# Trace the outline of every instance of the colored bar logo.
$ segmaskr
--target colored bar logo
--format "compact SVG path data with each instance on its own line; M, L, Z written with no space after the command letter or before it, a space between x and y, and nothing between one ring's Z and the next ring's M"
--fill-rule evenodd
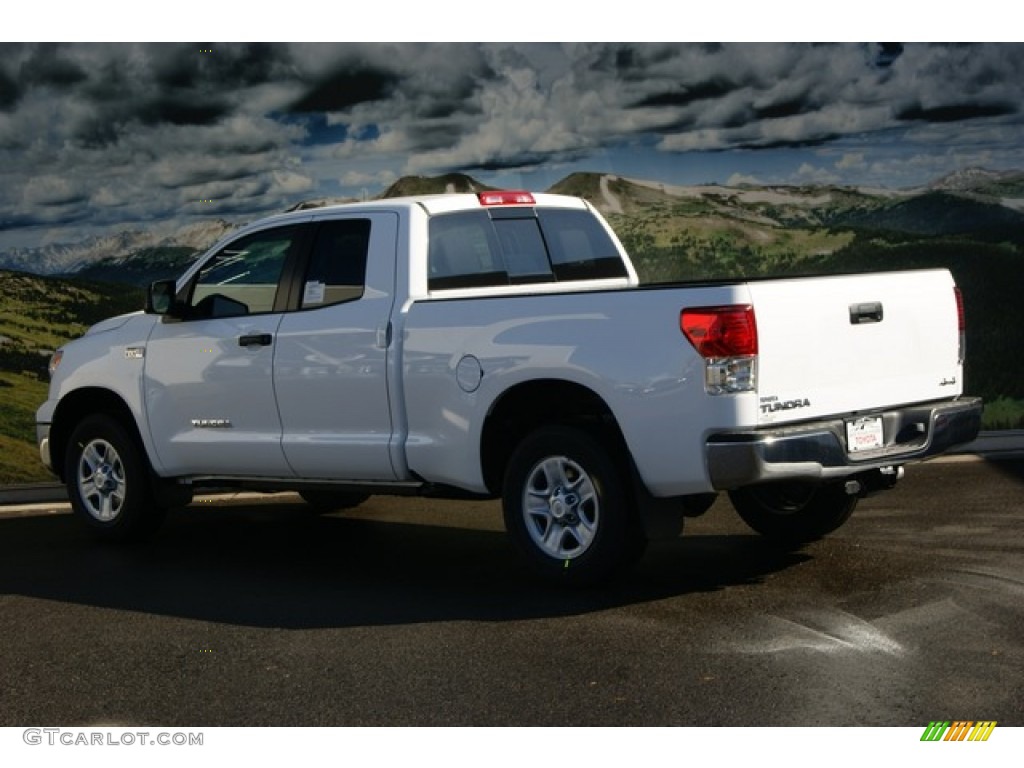
M925 741L987 741L997 724L997 721L931 721L926 728L920 740Z

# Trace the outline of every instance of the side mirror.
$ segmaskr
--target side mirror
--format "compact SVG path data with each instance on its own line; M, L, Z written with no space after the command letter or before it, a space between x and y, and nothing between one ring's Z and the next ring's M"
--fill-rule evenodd
M168 315L174 316L176 307L176 280L170 279L153 282L149 287L147 291L145 311L147 314Z

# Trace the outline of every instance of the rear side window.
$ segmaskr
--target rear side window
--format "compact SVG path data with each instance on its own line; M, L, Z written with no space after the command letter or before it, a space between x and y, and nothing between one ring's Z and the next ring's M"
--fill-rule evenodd
M559 280L579 280L626 277L627 272L621 256L606 231L595 218L586 211L550 209L538 209L538 217L546 239L555 276Z
M368 219L327 220L318 226L303 287L301 308L308 309L355 300L363 296L371 224Z
M608 234L588 211L575 210L519 208L487 210L437 215L430 221L429 286L431 290L573 280L582 280L627 276L625 266Z

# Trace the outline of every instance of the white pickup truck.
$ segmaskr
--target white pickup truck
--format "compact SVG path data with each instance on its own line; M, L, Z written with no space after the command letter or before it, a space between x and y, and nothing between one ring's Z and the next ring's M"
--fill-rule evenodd
M963 396L964 318L960 294L947 270L643 287L614 232L590 205L581 199L521 191L380 200L291 213L255 222L217 244L177 281L161 281L150 287L145 311L105 320L54 354L49 397L36 414L41 460L65 481L75 511L98 532L113 539L151 534L168 508L187 503L196 486L296 490L312 505L328 510L352 506L377 493L502 498L506 528L531 565L548 578L583 583L604 579L638 558L649 538L679 535L684 517L706 511L718 491L728 491L735 509L756 531L790 545L819 538L845 522L861 496L895 485L905 463L926 459L977 435L982 403Z

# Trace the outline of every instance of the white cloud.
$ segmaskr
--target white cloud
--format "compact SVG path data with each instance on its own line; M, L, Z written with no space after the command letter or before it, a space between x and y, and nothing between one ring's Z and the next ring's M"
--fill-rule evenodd
M369 186L376 187L389 185L398 179L397 174L390 170L384 170L369 172L354 170L350 170L341 174L339 181L343 187L355 188Z
M825 185L838 183L841 179L839 175L825 168L815 166L806 162L800 165L794 179L798 184L821 184Z
M307 175L287 170L274 170L270 175L273 182L273 191L278 194L285 196L294 195L307 192L311 190L315 187L315 183L314 179Z
M842 170L857 170L864 169L866 165L863 152L848 152L843 154L841 158L834 164L836 168Z

